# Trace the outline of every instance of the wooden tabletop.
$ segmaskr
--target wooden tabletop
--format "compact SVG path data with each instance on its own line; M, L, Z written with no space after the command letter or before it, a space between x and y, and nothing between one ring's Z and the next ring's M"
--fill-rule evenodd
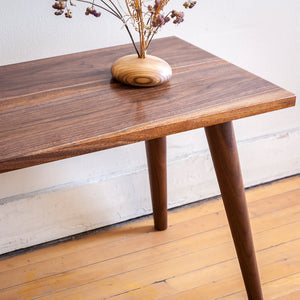
M121 85L111 79L110 67L114 60L124 55L130 54L134 51L131 45L120 46L10 65L0 67L0 173L113 147L150 139L188 130L207 126L288 107L295 105L295 95L271 83L175 37L154 40L149 53L167 61L173 69L173 77L169 83L154 88L135 88Z

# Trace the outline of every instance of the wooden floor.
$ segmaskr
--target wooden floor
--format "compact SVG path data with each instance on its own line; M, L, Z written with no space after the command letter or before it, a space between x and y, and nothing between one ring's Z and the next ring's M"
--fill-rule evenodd
M169 212L169 230L161 232L153 231L152 218L147 218L105 231L89 235L78 240L63 243L6 259L0 261L0 300L35 299L98 299L223 299L228 300L247 299L221 200L216 199ZM300 175L247 191L247 197L259 267L265 299L296 300L300 299Z

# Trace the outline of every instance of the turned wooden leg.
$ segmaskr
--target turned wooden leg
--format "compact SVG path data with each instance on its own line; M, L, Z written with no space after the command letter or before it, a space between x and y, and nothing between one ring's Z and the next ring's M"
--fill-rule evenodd
M240 169L238 154L232 122L228 122L222 124L206 127L205 130L217 177L226 212L237 254L244 281L249 299L254 300L258 300L263 299L253 243L246 202L242 177Z
M165 230L167 227L167 181L166 158L166 136L161 138L154 139L145 142L146 146L149 176L153 208L154 224L156 230Z

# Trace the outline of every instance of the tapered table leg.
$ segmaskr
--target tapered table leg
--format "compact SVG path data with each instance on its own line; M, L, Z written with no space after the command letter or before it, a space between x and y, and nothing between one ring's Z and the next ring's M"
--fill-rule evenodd
M154 225L156 230L165 230L167 227L167 181L166 158L166 136L161 138L154 139L145 142L146 146L149 176L151 192L153 209Z
M234 133L232 122L229 122L207 127L206 126L205 130L217 177L226 212L237 254L248 296L248 299L255 300L263 299L253 243L243 183Z

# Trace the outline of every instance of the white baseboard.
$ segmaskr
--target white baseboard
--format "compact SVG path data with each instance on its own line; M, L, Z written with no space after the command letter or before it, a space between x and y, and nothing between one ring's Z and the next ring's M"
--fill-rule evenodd
M112 224L151 213L151 204L149 186L143 144L127 146L118 150L113 149L108 152L102 151L100 161L96 154L92 154L88 157L77 158L8 173L1 175L2 183L0 205L0 254L23 248ZM196 137L203 140L203 132L197 131L186 135L184 141L178 147L176 138L169 137L171 151L168 162L168 199L169 207L175 207L219 194L218 188L209 152L206 144L200 147L189 144L189 140ZM252 138L238 143L240 159L246 188L247 187L292 175L300 173L300 128L285 132ZM127 157L124 165L118 160L111 158L115 150L117 156ZM65 172L63 176L59 168L63 168ZM16 184L20 179L23 184Z

